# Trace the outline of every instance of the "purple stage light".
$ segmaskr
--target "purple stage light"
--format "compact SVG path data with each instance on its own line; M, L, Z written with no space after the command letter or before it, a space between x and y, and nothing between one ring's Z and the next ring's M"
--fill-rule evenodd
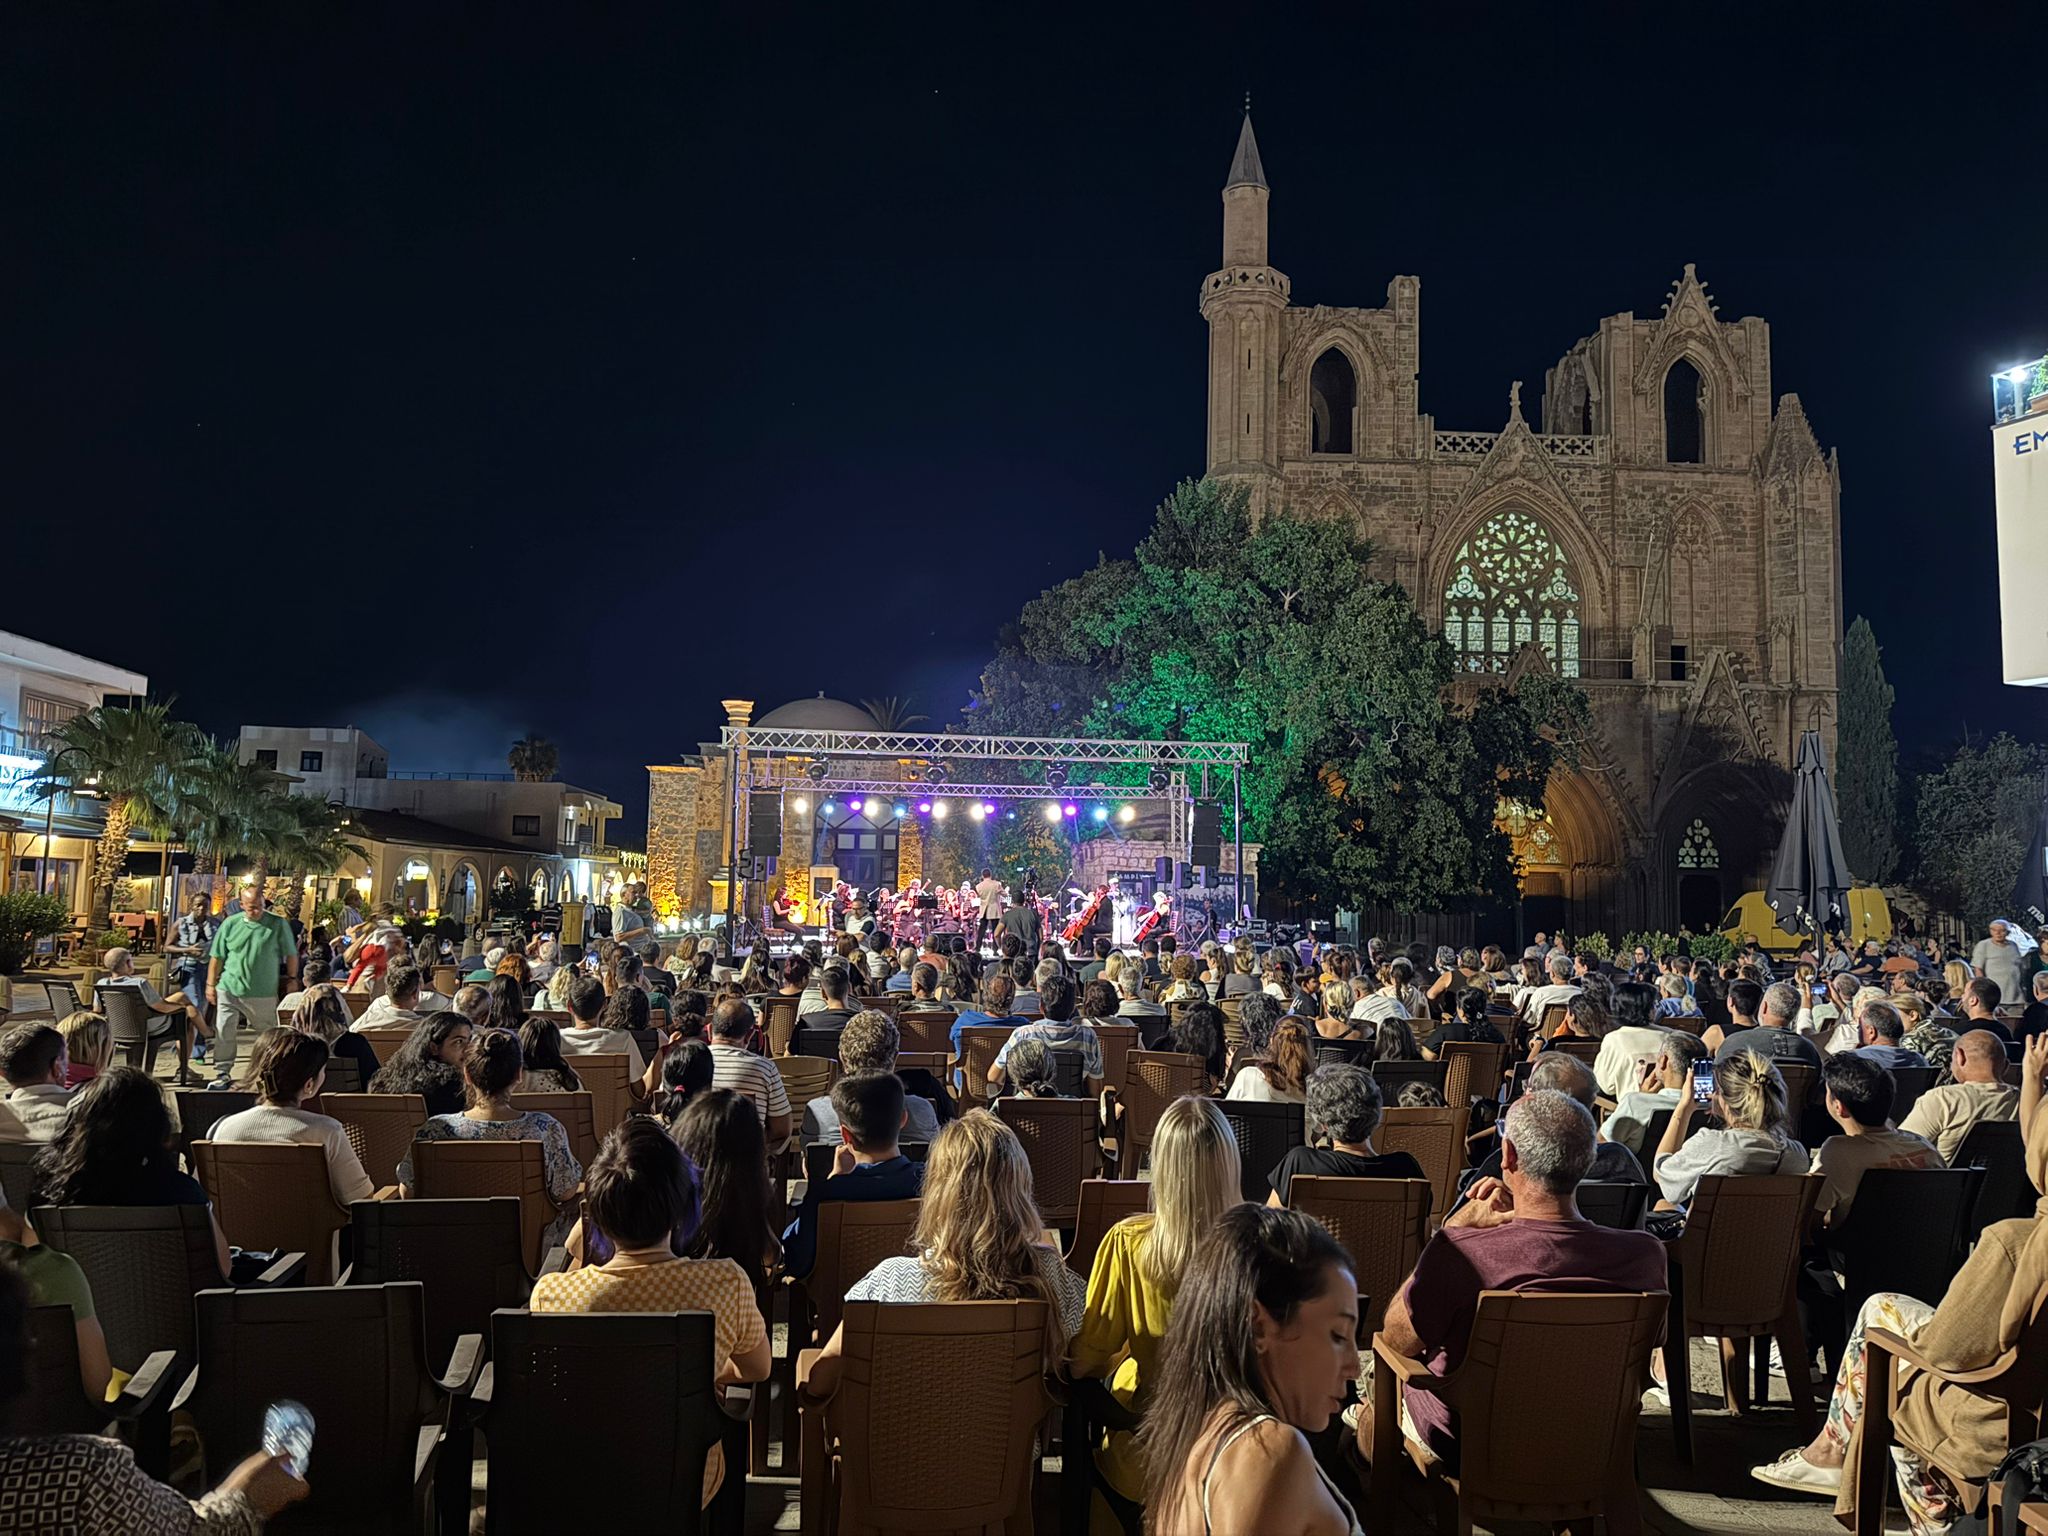
M1063 807L1063 815L1068 818L1075 818L1078 814L1078 807L1072 803L1066 803Z

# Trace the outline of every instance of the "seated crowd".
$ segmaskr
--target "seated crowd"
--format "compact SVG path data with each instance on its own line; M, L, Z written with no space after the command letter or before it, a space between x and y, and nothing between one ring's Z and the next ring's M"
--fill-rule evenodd
M222 1284L252 1285L273 1257L231 1244L198 1153L236 1143L316 1146L332 1205L434 1197L445 1144L521 1143L549 1257L522 1296L532 1313L709 1313L719 1387L768 1381L783 1296L858 1304L1041 1303L1043 1372L1066 1380L1080 1415L1064 1420L1066 1475L1084 1485L1092 1529L1359 1532L1385 1458L1455 1474L1462 1461L1452 1391L1491 1291L1667 1297L1672 1258L1727 1180L1802 1191L1804 1228L1790 1235L1803 1358L1833 1368L1826 1420L1810 1441L1753 1474L1853 1509L1874 1329L1900 1335L1949 1372L1988 1365L2048 1297L2048 1201L2032 1216L1988 1221L1945 1296L1884 1292L1855 1304L1837 1244L1872 1171L1946 1170L1981 1128L2014 1123L2035 1189L2048 1192L2048 987L2005 923L1971 958L1836 946L1789 962L1530 949L1258 949L1250 941L1088 956L1006 935L990 961L941 935L923 949L849 937L722 973L709 949L604 943L592 964L551 943L448 958L378 916L329 941L318 929L273 979L294 988L269 1009L217 986L168 1002L115 950L104 969L251 1097L193 1131L207 1094L116 1062L106 1019L90 1011L0 1030L0 1142L29 1146L25 1204L0 1210L0 1412L39 1422L24 1394L31 1309L65 1307L82 1391L112 1403L130 1374L111 1363L91 1281L37 1214L75 1207L202 1207ZM195 1499L143 1473L122 1444L27 1429L0 1440L0 1530L250 1530L306 1496L319 1475L247 1445L205 1446L205 1464L232 1469ZM1921 1377L1907 1379L1892 1494L1919 1533L1948 1533L2005 1451L2003 1404ZM1416 1190L1426 1214L1390 1295L1361 1296L1386 1255L1351 1251L1324 1224L1347 1189ZM791 1299L785 1390L833 1436L854 1374L852 1318L806 1337ZM376 1101L416 1106L402 1156L369 1158L353 1095L335 1095L331 1072ZM901 1218L901 1250L845 1273L834 1236L865 1207ZM1084 1232L1081 1178L1139 1179L1128 1214ZM700 1473L707 1509L743 1468L714 1443ZM1398 1391L1368 1393L1360 1347L1400 1364ZM1631 1363L1650 1402L1671 1403L1661 1354ZM1079 1169L1045 1150L1057 1124L1085 1138Z

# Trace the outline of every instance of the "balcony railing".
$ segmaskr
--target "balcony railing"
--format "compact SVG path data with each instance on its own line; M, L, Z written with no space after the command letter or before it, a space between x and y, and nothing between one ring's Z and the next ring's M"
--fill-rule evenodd
M509 772L501 773L401 770L393 770L384 776L394 780L418 781L487 782L517 782L517 776Z
M1607 438L1594 436L1534 433L1532 437L1544 453L1556 460L1604 465L1607 461ZM1475 460L1484 458L1497 444L1500 433L1437 431L1432 434L1431 453L1434 458Z

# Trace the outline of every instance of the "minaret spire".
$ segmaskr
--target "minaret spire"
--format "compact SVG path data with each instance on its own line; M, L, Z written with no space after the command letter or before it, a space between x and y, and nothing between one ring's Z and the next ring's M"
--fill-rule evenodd
M1225 188L1243 185L1270 190L1264 174L1250 113L1250 96L1247 92L1241 130Z

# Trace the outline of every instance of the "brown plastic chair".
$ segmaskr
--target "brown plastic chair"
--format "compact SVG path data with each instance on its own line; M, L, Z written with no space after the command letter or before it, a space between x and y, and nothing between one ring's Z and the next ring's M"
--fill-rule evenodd
M559 1212L548 1190L542 1142L524 1139L503 1141L416 1141L411 1148L414 1193L423 1198L468 1200L508 1197L520 1200L523 1258L529 1272L539 1272L547 1251L546 1233Z
M1476 1099L1497 1100L1507 1050L1505 1043L1458 1041L1447 1043L1438 1056L1446 1068L1443 1088L1446 1104L1467 1105Z
M1136 1024L1113 1022L1098 1022L1093 1025L1100 1044L1104 1070L1103 1082L1105 1086L1121 1090L1124 1084L1129 1054L1139 1047L1139 1033Z
M588 1169L596 1156L602 1139L596 1132L592 1093L586 1092L518 1092L510 1096L513 1108L522 1112L534 1111L550 1115L564 1126L571 1149L581 1167Z
M1142 1165L1160 1117L1171 1103L1182 1096L1206 1096L1209 1085L1206 1063L1198 1056L1171 1052L1132 1051L1127 1058L1125 1087L1114 1098L1124 1115L1118 1133L1118 1174L1124 1179L1134 1178Z
M1549 1049L1582 1061L1590 1068L1597 1060L1602 1042L1596 1039L1567 1036L1554 1039Z
M461 986L461 973L458 967L450 965L437 965L432 969L431 976L433 990L442 997L452 999L453 995Z
M388 1063L411 1036L417 1026L411 1025L378 1025L355 1031L370 1045L380 1068Z
M1388 1108L1383 1111L1382 1123L1374 1144L1381 1153L1407 1151L1417 1159L1431 1183L1433 1194L1432 1223L1437 1226L1456 1203L1459 1177L1466 1165L1465 1144L1470 1106L1459 1105L1442 1108Z
M27 1209L33 1178L32 1164L45 1143L0 1143L0 1192L4 1192L8 1207L18 1213Z
M1773 1061L1784 1083L1787 1103L1796 1125L1804 1108L1817 1102L1816 1092L1820 1074L1811 1065L1791 1059L1782 1059Z
M793 1124L800 1124L806 1106L814 1100L827 1097L839 1074L837 1061L825 1057L783 1055L770 1058L782 1079L785 1094L789 1101Z
M1468 1536L1477 1521L1496 1527L1503 1521L1578 1525L1603 1515L1611 1536L1634 1536L1642 1527L1633 1463L1643 1375L1666 1315L1668 1298L1662 1293L1569 1294L1486 1291L1479 1297L1464 1358L1456 1370L1441 1378L1392 1349L1383 1334L1374 1335L1374 1435L1369 1530L1392 1531L1397 1483L1404 1458L1436 1483L1441 1499L1436 1529ZM1459 1456L1455 1475L1405 1441L1394 1405L1402 1385L1433 1394L1451 1405ZM1573 1429L1568 1436L1532 1434L1529 1426L1555 1420L1566 1404Z
M952 1009L925 1006L903 1008L896 1017L899 1034L899 1051L906 1053L940 1052L950 1058L952 1048L950 1033L957 1016Z
M918 1199L885 1201L827 1201L817 1205L818 1230L815 1262L809 1276L792 1281L799 1299L813 1315L810 1332L821 1345L839 1324L846 1290L887 1258L906 1254L918 1216ZM793 1327L792 1338L800 1333Z
M1241 1196L1248 1203L1263 1204L1272 1193L1271 1176L1292 1150L1303 1145L1306 1138L1305 1109L1301 1103L1225 1099L1217 1102L1232 1132L1239 1153Z
M1045 1386L1046 1303L1039 1300L895 1305L858 1301L847 1306L840 1377L832 1397L822 1401L800 1392L803 1448L801 1505L806 1532L970 1531L991 1533L1030 1527L1034 1438L1053 1405Z
M1085 1279L1089 1277L1099 1248L1110 1228L1128 1217L1145 1213L1149 1208L1149 1183L1138 1180L1091 1178L1083 1181L1080 1188L1073 1234L1063 1258L1067 1267Z
M1546 1038L1550 1037L1558 1027L1564 1024L1567 1016L1567 1005L1562 1002L1554 1002L1546 1005L1541 1016L1539 1031Z
M356 1060L339 1056L329 1056L322 1083L321 1093L347 1094L360 1093L364 1088L359 1065ZM312 1106L315 1112L320 1112L317 1098Z
M988 1107L987 1075L1016 1026L1002 1025L969 1025L960 1031L960 1069L962 1081L958 1099L962 1108Z
M375 1000L374 995L343 989L340 994L353 1021L363 1017Z
M1725 1399L1731 1412L1747 1411L1749 1382L1742 1341L1754 1340L1758 1379L1768 1386L1768 1344L1775 1339L1787 1365L1810 1359L1794 1296L1803 1239L1821 1180L1806 1174L1702 1177L1690 1203L1683 1235L1669 1246L1672 1320L1662 1352L1671 1399L1673 1436L1682 1460L1690 1466L1693 1456L1687 1339L1712 1336L1720 1339ZM1808 1440L1818 1431L1810 1379L1806 1371L1794 1368L1787 1371L1787 1385L1799 1433Z
M758 1009L758 1028L771 1056L782 1056L788 1054L790 1041L794 1033L800 996L772 993L760 999Z
M371 1182L380 1188L397 1183L399 1165L412 1149L417 1130L429 1119L425 1098L416 1094L322 1094L319 1111L337 1119Z
M1368 1339L1378 1331L1387 1306L1412 1273L1428 1234L1433 1192L1428 1180L1363 1178L1296 1175L1289 1183L1288 1206L1318 1220L1351 1256L1360 1297L1360 1339Z
M435 1528L435 1472L443 1453L451 1463L442 1491L444 1507L469 1508L469 1432L455 1427L453 1404L471 1391L481 1365L482 1339L464 1338L444 1378L436 1376L426 1357L422 1287L408 1283L382 1286L207 1291L196 1299L200 1363L176 1406L190 1410L208 1455L207 1483L215 1482L260 1441L265 1413L281 1397L304 1402L318 1427L305 1477L313 1493L277 1522L277 1529L310 1532L416 1531L426 1536Z
M1098 1134L1098 1108L1094 1099L1028 1098L1012 1094L995 1100L994 1114L1016 1133L1028 1157L1040 1218L1047 1226L1072 1227L1078 1216L1082 1183L1100 1174L1102 1163Z
M594 1130L600 1142L633 1111L629 1058L623 1053L569 1053L564 1057L591 1098Z
M126 1065L141 1068L153 1077L158 1053L165 1044L176 1044L176 1030L184 1027L182 1014L164 1016L176 1021L171 1027L151 1031L158 1018L145 1005L139 988L125 985L102 985L95 988L95 999L98 1009L108 1021L113 1045Z
M216 1219L231 1245L253 1251L274 1250L303 1252L307 1255L306 1282L313 1286L333 1285L339 1270L339 1233L348 1223L348 1212L334 1202L324 1147L318 1144L193 1142L197 1176L211 1201Z
M467 1200L410 1199L356 1202L351 1208L352 1261L340 1283L355 1286L417 1281L424 1289L428 1359L447 1360L462 1334L489 1335L492 1313L502 1307L526 1307L535 1279L525 1262L520 1203L513 1198Z
M2016 1449L2048 1434L2044 1400L2048 1400L2048 1290L2034 1298L2029 1320L2012 1347L1978 1370L1947 1371L1931 1363L1908 1341L1886 1328L1867 1329L1865 1416L1859 1426L1845 1472L1854 1491L1853 1531L1859 1536L1881 1536L1895 1469L1890 1450L1894 1442L1945 1473L1960 1494L1965 1513L1980 1514L1984 1489L1974 1472L1945 1466L1935 1449L1916 1445L1897 1436L1895 1419L1901 1397L1897 1366L1908 1364L1942 1386L2003 1405L2006 1424L2005 1446Z
M194 1360L193 1298L198 1292L229 1284L218 1265L212 1220L205 1205L37 1207L30 1218L42 1243L71 1256L86 1276L114 1367L135 1373L158 1350L176 1351L183 1369ZM259 1277L258 1284L285 1283L304 1272L304 1253L286 1255Z
M221 1119L256 1106L258 1096L252 1091L236 1089L212 1091L200 1089L172 1089L172 1097L178 1121L177 1141L188 1170L197 1173L192 1151L192 1143L210 1137L213 1126Z
M28 1347L23 1369L27 1390L10 1406L10 1435L106 1435L110 1423L119 1424L122 1438L133 1448L142 1471L160 1481L167 1480L170 1442L169 1399L177 1385L175 1352L166 1349L153 1354L125 1384L114 1403L95 1402L86 1395L80 1376L76 1321L68 1304L31 1306L28 1316Z

